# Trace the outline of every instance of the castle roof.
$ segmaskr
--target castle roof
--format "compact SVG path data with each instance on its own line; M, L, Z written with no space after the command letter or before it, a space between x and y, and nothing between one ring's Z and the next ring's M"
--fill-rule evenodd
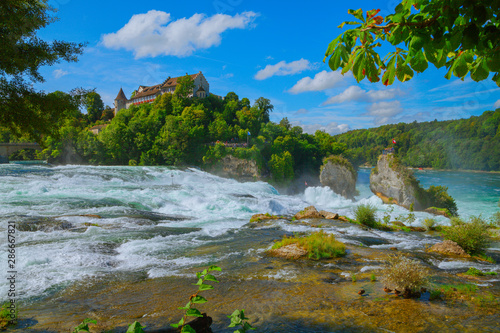
M168 77L163 83L152 86L139 86L142 87L142 90L137 92L135 96L131 99L141 98L140 97L150 96L158 94L161 90L163 88L165 88L176 87L178 83L178 79L182 78L184 76L180 76L174 78ZM190 77L194 80L201 74L202 76L201 70L200 72L195 74L191 74Z
M124 100L126 101L127 99L122 89L123 88L121 88L116 98L114 99L117 100Z

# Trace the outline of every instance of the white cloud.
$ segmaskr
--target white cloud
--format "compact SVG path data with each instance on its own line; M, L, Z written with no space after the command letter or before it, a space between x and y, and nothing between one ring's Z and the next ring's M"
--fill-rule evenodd
M58 79L64 76L69 74L70 73L61 69L57 69L53 71L53 76L57 79Z
M348 124L339 124L336 122L331 122L326 125L322 124L303 124L299 121L293 121L291 122L293 126L298 126L302 127L304 132L309 134L313 134L318 130L323 131L331 135L334 135L346 132L350 130L350 128Z
M307 77L303 78L296 83L289 91L290 93L295 94L312 91L320 91L332 88L342 81L345 77L338 71L328 71L324 70L324 71L317 73L314 78Z
M302 108L293 113L296 115L305 114L309 113L309 110L305 109L306 108Z
M115 33L106 34L102 36L102 42L107 48L118 49L123 48L135 53L136 58L153 57L160 55L169 55L181 57L191 55L194 51L220 45L221 41L221 33L229 29L243 29L248 27L259 14L252 12L245 12L232 16L224 14L216 14L210 17L203 14L195 14L191 17L171 21L171 14L161 11L151 10L145 14L139 14L133 15L129 22Z
M368 115L375 116L375 123L377 126L380 125L390 123L392 119L403 111L400 101L381 101L383 102L373 103L368 109Z
M500 108L500 99L496 101L494 105L494 107L495 109Z
M304 59L299 60L288 63L282 61L274 65L268 65L263 69L257 72L254 78L258 80L263 80L271 77L275 75L281 76L290 75L296 74L308 69L311 69L311 64L308 60Z
M398 96L403 95L403 92L399 89L394 89L372 90L367 91L362 89L358 86L351 86L343 92L337 95L330 97L321 105L338 104L353 101L363 101L374 102L382 100L392 99Z

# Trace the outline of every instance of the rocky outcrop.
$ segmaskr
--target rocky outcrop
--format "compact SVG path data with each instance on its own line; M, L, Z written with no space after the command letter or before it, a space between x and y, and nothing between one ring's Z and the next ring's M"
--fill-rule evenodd
M459 246L456 242L450 240L446 240L444 241L436 244L432 246L429 250L431 252L436 252L447 255L453 255L463 257L470 257L470 255L465 252L463 248Z
M229 178L234 178L234 179L247 181L256 180L260 179L260 174L258 166L256 162L252 160L242 159L235 157L231 155L227 155L213 167L208 171L219 176Z
M318 212L314 206L308 206L303 210L295 214L295 219L300 220L300 219L304 219L319 218L319 219L324 218L323 215Z
M399 164L395 156L391 154L386 155L381 155L378 160L377 166L373 169L370 175L370 187L371 191L382 199L386 203L393 203L409 209L412 204L415 210L421 210L426 208L419 200L419 195L423 190L420 186L410 170Z
M352 165L348 160L340 156L331 156L323 160L323 165L321 168L320 179L321 185L330 187L335 193L339 194L348 199L353 199L356 194L356 189L355 187L357 178L357 174Z
M339 219L339 214L337 213L330 212L322 210L318 212L320 213L319 214L323 216L324 219L330 219L332 220Z
M307 250L304 249L300 247L296 244L290 244L277 249L272 249L268 251L269 254L273 256L286 258L287 259L297 259L304 256L308 254Z

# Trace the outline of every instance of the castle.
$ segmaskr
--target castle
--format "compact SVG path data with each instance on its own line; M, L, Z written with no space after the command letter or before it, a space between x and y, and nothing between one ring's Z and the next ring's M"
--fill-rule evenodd
M132 105L137 105L145 103L153 103L156 97L165 93L174 93L177 84L177 80L182 77L176 77L174 78L168 77L163 83L152 86L139 86L135 94L131 99L127 99L122 88L120 90L114 102L115 109L114 111L115 115L122 109L128 109ZM194 85L193 91L190 97L194 96L202 98L209 96L209 85L201 71L199 73L190 75L193 81Z

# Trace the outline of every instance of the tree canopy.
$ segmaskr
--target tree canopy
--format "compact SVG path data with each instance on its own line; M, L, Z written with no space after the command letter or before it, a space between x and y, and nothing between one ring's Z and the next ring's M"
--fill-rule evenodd
M330 43L325 54L325 61L329 57L328 65L333 70L342 69L342 74L351 71L358 82L366 78L371 82L378 82L382 80L383 85L392 85L396 77L402 82L412 79L414 72L419 73L425 71L430 63L438 68L445 67L449 70L445 76L449 80L452 75L463 79L469 74L474 81L486 80L493 72L492 80L500 87L500 0L403 0L395 9L394 13L383 17L379 15L380 9L369 10L365 14L362 9L348 11L357 20L344 22L338 28L353 24L355 27L344 32ZM389 43L394 49L382 58L378 50Z
M37 31L56 20L50 13L55 11L47 4L47 0L1 0L0 5L0 66L0 125L8 128L16 135L26 135L32 139L39 140L42 135L53 132L56 123L67 116L64 110L73 109L71 100L66 95L56 94L46 94L41 91L37 91L32 87L33 83L45 81L39 72L41 66L53 65L63 60L70 62L77 61L77 55L82 53L84 44L71 43L62 41L47 42L37 37Z

